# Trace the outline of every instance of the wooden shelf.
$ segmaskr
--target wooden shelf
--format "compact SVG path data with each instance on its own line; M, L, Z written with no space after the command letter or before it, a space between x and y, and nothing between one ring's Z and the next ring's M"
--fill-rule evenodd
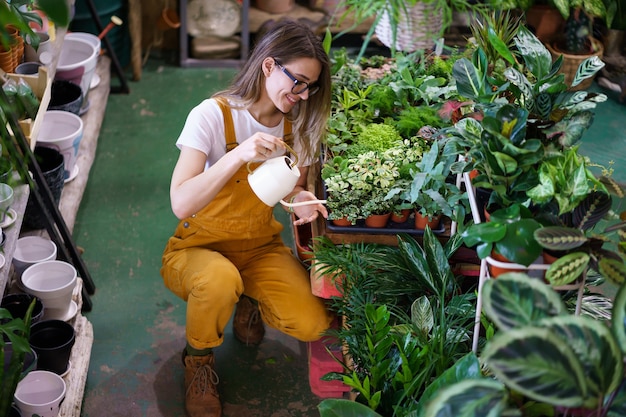
M59 209L70 232L73 230L77 213L88 179L90 170L94 160L100 129L103 121L110 89L110 58L101 55L96 68L96 74L101 78L98 86L90 90L88 97L90 105L88 111L81 116L83 123L83 137L80 144L77 160L79 173L75 179L65 184L59 205ZM65 399L62 404L59 417L80 417L93 340L93 329L91 323L81 314L83 281L79 278L72 297L78 306L78 314L69 322L75 327L75 341L70 358L71 369L64 378L67 386ZM34 235L49 237L45 229L20 233L26 204L28 200L29 190L27 184L15 188L15 198L12 206L18 213L18 218L14 224L5 230L7 238L4 248L5 264L0 270L0 285L3 295L7 289L15 291L20 289L11 280L12 270L11 263L17 239L21 236Z

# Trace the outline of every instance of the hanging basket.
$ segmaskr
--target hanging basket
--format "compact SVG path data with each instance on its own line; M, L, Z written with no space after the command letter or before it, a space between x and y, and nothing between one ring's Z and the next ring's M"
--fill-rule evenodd
M435 3L425 3L419 2L412 6L406 6L406 13L401 9L396 32L395 49L399 51L412 52L419 50L424 50L433 48L436 40L441 34L442 30L442 11L438 10ZM375 30L376 35L382 44L392 49L393 41L393 33L391 21L387 12L384 12Z

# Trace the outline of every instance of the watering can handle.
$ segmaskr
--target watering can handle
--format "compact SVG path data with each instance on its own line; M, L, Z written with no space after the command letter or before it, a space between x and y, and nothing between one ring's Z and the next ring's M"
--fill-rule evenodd
M287 207L297 207L315 204L326 204L328 200L311 200L294 203L290 203L285 201L281 199L280 202L283 205Z
M299 160L298 156L295 152L290 146L285 143L283 143L289 152L293 155L295 160L291 162L294 162L289 166L293 169L297 164ZM249 161L247 164L247 169L250 174L253 172L250 167L250 164L254 162L255 161Z

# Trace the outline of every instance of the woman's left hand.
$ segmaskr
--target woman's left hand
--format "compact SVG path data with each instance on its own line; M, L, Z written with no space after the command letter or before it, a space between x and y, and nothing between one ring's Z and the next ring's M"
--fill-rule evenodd
M297 219L293 222L294 226L310 223L316 220L320 214L326 219L328 216L328 212L326 208L323 204L320 203L314 204L293 207L293 211L295 214ZM293 200L294 203L317 200L319 199L312 193L307 191L300 191Z

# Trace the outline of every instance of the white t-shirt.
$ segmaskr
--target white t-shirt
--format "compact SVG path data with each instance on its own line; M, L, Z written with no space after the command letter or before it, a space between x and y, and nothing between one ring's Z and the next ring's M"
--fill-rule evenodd
M226 154L224 123L222 111L214 99L206 99L192 109L187 118L185 124L176 144L179 149L184 146L196 149L207 155L207 167L216 162ZM276 127L268 127L260 123L251 115L247 109L232 108L231 110L236 139L239 144L258 132L263 132L278 137L283 137L284 118ZM296 140L293 147L296 154L301 155L302 145ZM303 166L310 165L306 161L300 160L298 165Z

